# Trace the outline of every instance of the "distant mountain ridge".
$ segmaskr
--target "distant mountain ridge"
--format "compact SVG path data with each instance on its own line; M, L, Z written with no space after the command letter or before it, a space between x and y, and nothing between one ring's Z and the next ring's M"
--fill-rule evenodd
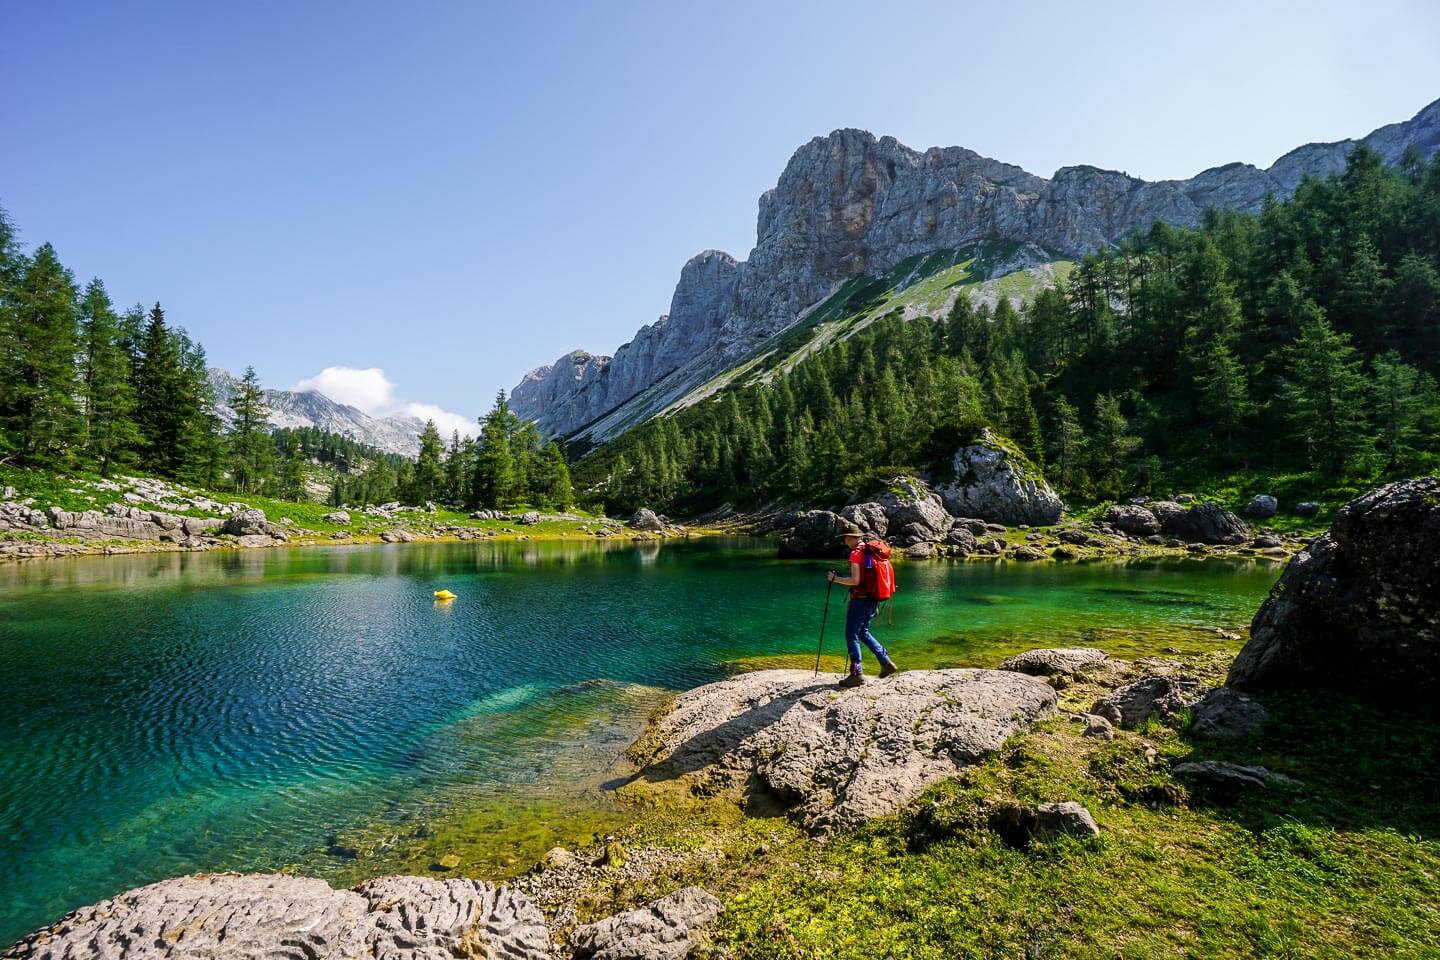
M273 427L315 427L365 443L383 451L414 457L419 451L419 435L426 425L423 420L404 413L381 418L374 417L352 406L336 402L318 391L297 391L265 389L265 401L269 410L269 421ZM231 402L241 383L240 378L221 368L213 367L208 370L210 383L216 397L216 413L228 427L236 417Z
M1197 226L1208 206L1257 212L1268 195L1286 199L1305 176L1339 173L1357 143L1364 143L1392 165L1412 146L1426 159L1440 147L1440 103L1437 99L1407 121L1381 127L1360 140L1307 144L1287 153L1265 170L1238 162L1206 170L1187 180L1151 182L1090 166L1063 167L1048 180L958 146L916 151L894 139L848 128L810 141L795 152L775 186L760 197L756 245L745 262L719 250L705 250L683 266L668 313L640 330L611 357L578 350L527 373L511 392L512 409L552 436L603 441L661 411L750 355L770 338L797 323L852 278L882 274L909 257L965 248L983 240L1020 243L1058 259L1088 254L1158 220L1181 226Z

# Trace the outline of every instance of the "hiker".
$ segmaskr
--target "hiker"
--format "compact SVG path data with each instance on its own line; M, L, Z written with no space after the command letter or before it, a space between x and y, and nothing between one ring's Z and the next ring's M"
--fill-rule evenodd
M889 560L890 550L888 545L878 540L865 541L861 529L853 523L848 523L842 536L849 553L850 571L848 577L842 577L832 570L827 573L829 582L850 587L850 598L846 610L845 632L850 663L849 673L838 685L847 688L856 687L863 683L861 641L873 652L881 665L880 678L885 678L896 672L897 668L890 656L869 629L882 601L890 599L894 591L894 579Z

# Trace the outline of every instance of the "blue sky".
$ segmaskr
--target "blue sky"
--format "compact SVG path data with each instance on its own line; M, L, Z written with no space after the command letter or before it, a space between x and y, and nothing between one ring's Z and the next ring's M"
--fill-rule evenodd
M1432 1L1268 4L654 3L55 3L11 1L0 6L0 200L32 245L48 239L82 280L99 274L120 304L159 301L208 348L212 362L236 370L253 363L268 386L313 382L377 413L425 403L473 417L528 370L577 346L608 353L665 310L681 264L710 246L744 257L753 243L757 200L801 142L839 127L860 126L918 147L960 144L1048 177L1059 165L1090 163L1150 178L1183 177L1234 159L1265 165L1301 142L1355 136L1410 115L1440 95L1440 5ZM370 371L321 375L330 366Z

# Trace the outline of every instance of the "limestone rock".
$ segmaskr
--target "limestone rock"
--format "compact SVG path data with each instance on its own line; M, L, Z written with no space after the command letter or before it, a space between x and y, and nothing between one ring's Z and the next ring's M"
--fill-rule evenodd
M1176 765L1171 771L1176 777L1189 783L1200 799L1219 804L1233 803L1245 792L1276 785L1283 786L1294 786L1298 783L1292 778L1269 770L1262 766L1250 766L1221 761L1192 761Z
M1247 516L1257 519L1267 519L1274 516L1278 509L1278 501L1274 496L1263 494L1257 494L1247 503L1242 512Z
M851 828L868 819L892 813L927 786L994 752L1012 735L1054 712L1057 696L1042 680L1006 671L951 669L903 672L891 678L848 689L837 688L833 674L816 678L807 670L771 670L744 674L683 693L634 750L644 781L662 781L686 776L703 789L726 791L743 800L773 803L790 810L807 829L818 835Z
M237 536L268 534L270 525L263 510L253 508L245 508L231 515L225 523L222 529L224 533Z
M630 526L637 530L648 532L658 532L664 530L664 524L654 512L647 508L641 508L635 513L630 522Z
M1249 527L1231 512L1213 503L1204 502L1194 504L1187 509L1167 502L1157 502L1148 506L1160 522L1163 533L1190 543L1215 544L1242 544L1249 537Z
M846 523L836 514L826 510L812 510L800 514L790 532L779 544L779 554L783 557L843 557L845 552L842 537Z
M1192 713L1193 722L1192 729L1197 734L1213 737L1236 737L1252 735L1260 731L1268 720L1268 714L1264 707L1244 694L1228 686L1213 689L1194 705Z
M693 886L680 889L643 907L621 913L596 923L579 927L571 937L575 960L683 960L690 955L698 931L719 916L723 909L719 900L703 889Z
M1319 514L1321 508L1319 503L1311 501L1305 501L1296 504L1293 511L1295 515L1304 518L1313 517Z
M1043 648L1026 651L1007 658L1000 664L999 669L1018 672L1036 676L1047 676L1057 674L1071 675L1088 665L1098 663L1107 659L1107 653L1095 648Z
M1126 533L1138 536L1146 536L1159 533L1160 523L1151 511L1142 506L1134 505L1117 505L1110 508L1105 518L1108 523Z
M325 522L342 525L348 525L351 521L351 517L348 511L342 510L336 510L322 516L322 520Z
M1147 676L1119 688L1096 701L1090 711L1124 728L1132 728L1155 716L1166 722L1205 696L1207 689L1199 680L1181 676Z
M1385 485L1348 503L1337 512L1331 530L1294 556L1252 621L1251 636L1230 668L1228 684L1246 689L1293 686L1322 686L1367 693L1384 698L1434 697L1440 690L1440 477L1430 476Z
M1100 829L1090 812L1080 803L1073 801L1041 803L1036 806L1036 821L1033 835L1038 839L1051 839L1063 835L1085 838L1100 835Z
M889 526L889 520L884 507L879 503L870 501L846 506L839 511L840 517L858 526L870 536L882 538L886 536Z
M909 477L898 477L889 482L894 487L873 501L885 515L887 528L900 546L906 546L923 541L939 541L949 531L952 521L939 496L924 483Z
M549 957L549 935L539 910L521 894L478 881L395 876L370 880L352 890L334 890L322 880L271 874L218 874L180 877L136 889L76 911L14 945L4 956L13 960L84 957L99 960L148 960L152 958L208 958L230 960L283 956L370 957L379 960L447 960L459 956L504 960L542 960Z
M1017 454L1010 445L986 428L976 442L960 448L952 459L953 480L936 487L946 510L955 515L978 518L991 522L1048 525L1059 521L1063 504L1042 476Z
M541 515L536 511L527 511L520 516L517 522L521 525L535 525L541 522Z

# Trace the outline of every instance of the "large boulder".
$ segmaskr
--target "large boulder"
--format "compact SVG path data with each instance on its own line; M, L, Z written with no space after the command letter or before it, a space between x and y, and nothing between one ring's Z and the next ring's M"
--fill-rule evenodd
M683 693L632 750L632 758L641 764L640 781L661 782L686 777L695 790L726 793L743 802L787 808L811 832L822 836L894 812L928 786L995 752L1012 736L1054 712L1057 696L1045 681L1016 673L972 668L908 672L848 689L837 688L833 674L816 677L809 670L770 670L743 674Z
M322 880L275 874L218 874L187 876L151 884L80 909L15 944L3 955L11 960L82 957L109 960L148 960L162 958L203 958L235 960L264 957L365 957L377 960L438 960L461 957L513 960L542 960L549 957L549 934L540 910L521 893L473 880L391 876L370 880L351 890L335 890Z
M1257 519L1267 519L1274 516L1278 510L1278 501L1274 496L1266 494L1257 494L1248 501L1242 512L1247 516Z
M1440 477L1430 476L1388 484L1352 501L1338 511L1331 528L1292 559L1251 622L1251 637L1230 668L1229 684L1246 689L1312 685L1370 693L1398 703L1408 698L1430 699L1440 693Z
M1072 675L1087 667L1107 660L1107 654L1099 648L1050 648L1034 649L1011 656L1000 664L999 669L1023 673L1035 676Z
M1012 444L985 427L976 442L961 447L954 455L951 466L953 479L936 488L949 514L1011 524L1048 525L1058 522L1064 505L1044 478Z
M810 510L798 515L790 532L779 544L779 555L783 557L810 558L844 556L842 537L846 523L840 516L828 510Z
M1189 542L1196 543L1233 545L1242 543L1250 538L1250 528L1233 513L1214 503L1205 502L1194 504L1187 509L1168 501L1161 501L1148 505L1149 509L1159 520L1163 534Z
M1143 506L1135 505L1116 505L1109 508L1105 518L1106 522L1125 533L1137 536L1146 536L1158 533L1160 529L1160 523L1152 512Z

